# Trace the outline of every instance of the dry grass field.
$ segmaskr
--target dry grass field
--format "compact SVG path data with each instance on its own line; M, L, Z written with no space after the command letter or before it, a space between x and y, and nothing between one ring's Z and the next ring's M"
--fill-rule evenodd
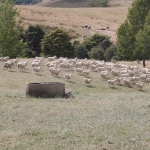
M126 18L129 6L131 6L132 1L116 0L111 0L110 2L113 7L103 8L82 8L80 7L76 8L72 8L46 7L42 7L41 8L42 4L29 6L16 6L19 11L20 9L20 13L24 23L25 28L29 26L27 25L33 25L38 24L46 28L51 29L51 30L56 28L57 27L65 29L70 32L71 36L75 39L81 41L83 41L83 36L90 36L96 33L102 34L105 35L110 36L112 41L116 42L116 32L121 23L123 23ZM85 25L91 26L91 29L81 28ZM107 29L105 30L101 30L101 28ZM106 28L109 27L109 29Z
M91 72L89 76L93 79L91 85L92 86L82 85L84 76L76 74L73 70L61 71L59 77L52 77L45 65L48 62L46 58L42 63L42 71L36 74L31 72L31 63L34 59L28 59L29 64L26 70L22 71L18 71L17 66L13 66L12 71L2 71L3 63L0 64L0 121L0 150L25 150L29 149L34 150L92 150L149 150L150 148L150 101L149 102L150 94L150 85L146 83L141 91L135 89L131 86L125 86L122 84L116 85L112 88L108 87L106 80L98 78L99 74L98 72ZM28 97L25 95L26 87L26 83L31 82L64 82L66 89L71 89L75 99L55 98L40 98ZM73 77L69 82L63 79L65 73L72 73ZM132 65L137 65L136 62L121 62ZM110 74L109 78L113 78ZM138 64L141 68L142 65ZM147 65L150 65L148 61Z
M132 86L126 86L121 83L110 88L105 80L101 79L98 72L91 72L90 76L92 79L91 86L83 85L83 76L76 73L72 70L65 71L61 71L59 77L53 77L45 66L47 59L42 62L42 71L39 73L32 73L31 63L34 59L28 59L29 63L27 69L23 71L18 71L17 66L13 66L12 71L3 71L3 63L0 61L0 150L150 150L150 87L149 83L145 83L142 90L137 90ZM122 0L120 0L121 4L118 4L119 0L112 0L113 7L107 8L58 8L34 6L16 6L21 12L25 27L32 24L39 24L51 29L58 27L74 31L77 37L77 39L82 41L84 35L90 36L95 33L99 33L111 36L111 40L116 41L116 32L119 25L125 20L129 6ZM56 98L37 98L26 96L26 83L30 82L64 82L66 89L71 89L74 96L74 99ZM72 73L73 75L71 80L67 81L63 78L65 73ZM138 65L142 68L142 63L138 64L135 62L120 62L122 63L132 65ZM80 27L84 25L92 26L90 30ZM102 31L97 29L108 27L109 25L109 29ZM150 62L146 61L146 65L150 68ZM109 74L109 78L113 79L113 77ZM26 60L20 58L19 61Z

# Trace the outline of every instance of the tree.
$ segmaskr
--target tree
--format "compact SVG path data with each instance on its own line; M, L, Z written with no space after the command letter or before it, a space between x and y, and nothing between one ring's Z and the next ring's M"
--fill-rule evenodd
M102 46L99 46L97 47L92 48L91 52L90 50L90 58L98 60L105 60L104 54L105 52Z
M16 57L18 54L18 50L15 48L18 47L18 43L20 48L22 40L18 39L21 37L19 37L22 31L21 22L21 21L19 17L19 12L14 7L16 3L16 0L1 0L0 3L0 55L3 56Z
M81 44L77 46L76 45L75 52L75 57L82 59L87 58L89 58L88 51L85 46L86 45Z
M111 45L110 47L106 49L104 56L106 60L106 61L110 61L115 55L116 50L116 46L115 45Z
M136 40L135 44L136 46L136 50L134 52L134 56L135 54L136 58L141 59L141 57L144 61L142 62L145 63L145 59L149 59L150 57L150 10L149 13L147 17L146 16L146 20L144 25L144 29L139 31L136 36ZM143 66L146 66L146 64L143 64Z
M111 38L104 35L95 34L91 36L85 40L84 41L83 43L86 47L89 52L90 52L92 48L97 47L101 45L105 51L112 43L109 39Z
M25 32L24 39L27 43L30 49L35 52L36 56L40 56L41 51L42 53L41 48L41 41L44 37L45 33L43 29L39 25L35 25L34 27L34 25L30 25L26 31Z
M109 6L108 3L110 0L90 0L89 2L89 6L94 7L108 7Z
M60 29L56 29L56 30L44 36L44 39L42 41L42 51L45 56L52 56L56 55L58 57L62 56L63 57L73 57L74 55L74 48L71 42L70 41L71 39L67 32L64 32L66 31Z
M118 29L117 35L118 39L118 50L123 54L124 58L130 59L132 60L136 59L135 55L134 54L136 50L137 46L136 45L136 35L137 35L139 31L144 29L145 19L147 16L149 12L150 8L150 1L148 0L135 0L134 2L133 0L132 6L133 7L129 8L127 18L125 21ZM145 59L143 59L143 65L145 68Z

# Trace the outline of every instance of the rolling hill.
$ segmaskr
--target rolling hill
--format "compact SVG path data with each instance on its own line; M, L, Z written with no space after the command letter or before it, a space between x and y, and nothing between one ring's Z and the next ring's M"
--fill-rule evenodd
M44 0L40 3L36 4L37 6L48 7L52 7L67 8L72 8L85 7L89 7L88 2L89 4L89 0ZM133 1L134 0L110 0L109 5L112 7L129 7Z

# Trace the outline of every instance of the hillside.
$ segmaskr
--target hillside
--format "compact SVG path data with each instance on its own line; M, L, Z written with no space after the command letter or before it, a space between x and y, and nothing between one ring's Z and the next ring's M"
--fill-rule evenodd
M78 40L82 42L83 41L85 36L88 37L96 33L105 35L110 36L111 40L116 43L116 32L121 23L123 23L126 18L128 10L128 9L131 4L132 1L128 1L126 2L122 0L111 0L110 2L113 7L101 8L84 8L86 7L80 8L82 7L76 8L71 8L49 7L43 7L42 2L41 4L29 6L25 5L17 5L17 8L22 11L20 13L24 23L24 26L27 27L30 25L33 25L38 24L49 30L53 30L57 28L62 28L68 31L73 39L74 40ZM48 3L52 5L50 6L62 3L63 2L59 0L55 0L51 1L43 0L43 3ZM84 28L82 27L86 25L87 25L91 27L90 29ZM81 2L85 2L84 0ZM129 5L128 7L127 4ZM49 6L51 5L46 5ZM105 30L100 30L103 29Z
M36 4L37 6L48 7L52 7L67 8L71 8L86 7L90 7L88 6L89 0L44 0L40 3ZM112 7L129 7L131 4L133 0L110 0L109 5Z

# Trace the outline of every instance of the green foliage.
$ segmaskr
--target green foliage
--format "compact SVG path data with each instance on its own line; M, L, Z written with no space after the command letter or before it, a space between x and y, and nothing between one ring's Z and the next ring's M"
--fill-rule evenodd
M96 47L101 45L105 51L112 43L109 39L109 37L103 35L95 34L86 39L83 43L86 47L88 51L91 51L92 48Z
M42 0L17 0L17 4L21 5L22 4L26 4L24 5L29 4L34 4L42 2Z
M112 45L108 48L107 49L105 52L104 56L106 60L106 61L110 61L113 57L114 58L117 48L115 45Z
M40 56L41 50L41 41L44 37L45 33L43 29L44 28L42 28L38 25L33 25L29 26L27 30L25 32L24 37L24 41L27 42L29 49L31 49L31 51L34 51L36 55L36 56Z
M150 10L149 13L147 17L146 18L144 26L144 29L139 31L136 35L136 40L135 44L136 46L136 50L134 52L134 56L135 54L136 58L140 59L144 57L148 59L150 58Z
M81 44L77 46L76 45L75 52L75 57L82 59L87 58L89 58L88 50L86 49L85 45Z
M132 7L130 8L129 9L126 21L118 28L117 36L118 38L118 49L125 59L129 59L132 60L136 59L137 56L141 55L140 59L141 57L142 59L142 53L143 53L141 48L139 48L137 47L141 45L137 43L140 42L139 37L146 36L146 35L142 33L144 28L145 20L150 10L150 1L148 0L136 0L132 2ZM147 37L142 37L145 38Z
M16 57L18 54L18 50L16 50L16 46L17 48L19 44L20 46L20 42L19 40L21 32L22 32L21 21L19 18L19 12L14 7L16 3L16 1L14 0L1 0L0 3L0 54L3 56Z
M89 6L94 7L108 7L110 5L108 4L110 0L90 0L89 2Z
M104 53L105 53L104 49L100 46L92 48L92 51L91 49L89 56L90 54L90 58L98 60L105 60Z
M70 37L67 32L64 31L60 29L56 29L56 30L44 36L44 39L42 41L42 51L45 56L52 56L56 55L58 57L74 57L74 48L71 42L70 41L71 38Z

